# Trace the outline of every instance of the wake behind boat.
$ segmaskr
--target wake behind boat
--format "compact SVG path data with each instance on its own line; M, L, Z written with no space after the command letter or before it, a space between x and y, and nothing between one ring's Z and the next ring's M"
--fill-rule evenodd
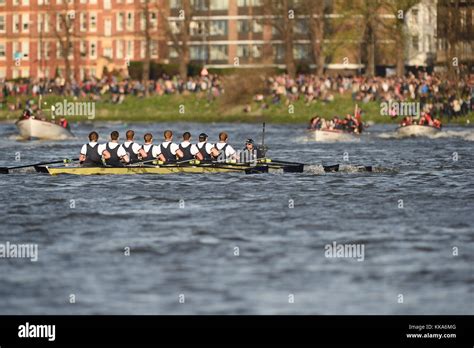
M327 129L323 130L310 130L308 134L308 138L317 142L348 142L357 141L361 139L357 134L340 130L332 129L333 130Z

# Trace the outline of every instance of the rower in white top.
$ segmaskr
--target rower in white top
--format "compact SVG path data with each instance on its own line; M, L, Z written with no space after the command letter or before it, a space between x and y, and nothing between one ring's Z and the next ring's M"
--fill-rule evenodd
M79 161L82 166L101 166L103 165L101 156L98 151L98 142L99 136L97 132L94 131L89 134L88 139L89 137L89 143L83 145L81 149L80 154Z
M232 146L227 143L228 135L226 132L221 132L219 135L219 142L215 144L215 148L219 151L219 155L217 157L217 162L225 162L229 160L232 161L237 161L238 157L236 152L233 148Z
M184 133L183 134L183 140L179 145L179 149L183 154L184 155L180 158L180 162L188 162L194 159L201 160L199 161L203 160L203 157L201 153L196 145L190 143L191 137L191 136L190 132L186 132Z
M146 153L141 147L138 143L134 142L134 136L135 134L133 130L128 130L126 133L126 139L128 139L124 142L123 147L125 150L129 158L129 162L130 164L139 162L141 158L142 158L146 157Z
M217 158L219 155L219 151L215 148L213 144L207 142L208 136L207 134L203 133L202 132L199 136L199 142L197 143L197 147L201 154L203 158L203 161L208 162L212 162L213 158Z
M98 152L102 155L105 160L105 164L109 166L115 167L119 167L123 166L123 163L129 163L129 158L123 146L118 143L119 139L119 132L113 131L110 136L111 140L105 144L98 145Z
M145 143L142 147L142 151L146 154L142 157L142 161L152 161L156 159L157 159L164 162L165 161L165 157L163 155L160 150L160 146L157 146L153 144L153 137L151 133L145 133L144 138Z
M173 134L171 130L166 130L164 133L164 140L160 145L160 151L163 155L165 159L165 162L170 163L174 163L179 159L183 158L184 155L182 151L180 150L178 145L173 142L172 143L173 135Z

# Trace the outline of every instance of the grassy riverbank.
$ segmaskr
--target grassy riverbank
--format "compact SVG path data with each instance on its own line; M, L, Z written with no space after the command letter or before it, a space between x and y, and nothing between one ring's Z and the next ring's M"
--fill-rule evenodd
M146 98L140 98L128 96L123 103L119 105L104 101L95 102L95 120L100 121L147 122L181 121L204 122L260 122L264 121L272 123L305 123L314 115L318 114L326 118L331 118L336 115L343 116L348 113L354 113L354 103L349 95L337 96L333 102L329 103L317 102L307 105L300 100L291 105L287 105L283 102L276 105L270 105L268 109L262 110L257 102L251 103L251 112L246 113L243 111L244 105L233 106L227 105L220 99L210 101L204 96L190 95L186 96L178 95L166 95ZM380 116L380 104L375 102L359 105L364 111L363 121L377 123L397 123L401 119L392 120L387 116ZM4 108L0 110L0 120L14 120L20 116L20 111L10 112ZM48 109L52 105L65 99L60 97L48 97L43 100L43 108ZM474 124L474 113L470 113L467 117L453 119L450 123L466 124L467 120ZM67 117L71 121L83 121L88 120L86 116ZM448 123L446 118L443 123ZM70 97L68 101L74 101Z

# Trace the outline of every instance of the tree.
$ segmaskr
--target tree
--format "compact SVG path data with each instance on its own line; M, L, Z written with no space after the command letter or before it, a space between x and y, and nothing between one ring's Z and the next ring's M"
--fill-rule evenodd
M292 0L266 0L264 4L267 14L265 22L273 27L278 34L281 40L283 41L285 49L285 61L287 72L290 76L295 76L296 72L296 67L293 53L294 43L294 23L296 16L296 1Z
M416 5L421 2L419 0L391 0L387 2L387 9L395 18L395 22L388 25L388 32L395 38L396 66L396 74L400 77L404 76L405 72L406 43L407 42L406 27L406 23L407 13Z
M178 20L168 20L164 7L160 11L160 15L161 21L165 27L166 36L169 38L172 43L172 47L179 56L179 73L182 79L187 79L188 67L190 60L190 51L189 47L191 23L192 21L194 10L190 0L181 0L181 7L178 11Z
M326 35L325 16L327 12L327 8L324 0L303 0L299 2L303 13L308 14L309 18L309 29L308 33L311 44L313 59L314 63L317 67L317 73L320 77L324 73L325 57L324 42Z
M472 8L473 0L440 0L438 4L438 40L441 40L442 46L444 50L444 56L449 78L456 80L460 71L459 66L461 63L461 52L458 50L463 46L470 46L472 52L472 25L468 25L468 10ZM471 24L473 19L471 15ZM468 56L463 58L467 60ZM472 65L472 57L470 63Z
M57 41L60 54L64 61L65 71L65 77L66 86L70 84L72 76L72 70L71 57L74 61L76 57L74 50L75 32L78 32L75 27L76 12L73 4L68 1L63 1L62 9L55 6L50 9L50 13L56 13L55 22L53 26L53 34Z
M143 0L143 4L141 6L141 12L142 20L144 21L143 26L144 27L141 34L144 39L145 45L145 56L143 61L142 78L142 82L144 86L145 90L145 96L149 96L149 85L150 71L151 53L152 37L151 35L150 0Z

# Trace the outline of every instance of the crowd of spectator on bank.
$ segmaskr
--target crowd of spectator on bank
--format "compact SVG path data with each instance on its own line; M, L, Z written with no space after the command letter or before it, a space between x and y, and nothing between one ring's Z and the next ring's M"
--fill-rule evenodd
M416 101L420 102L422 110L429 110L433 116L450 118L464 115L474 110L474 75L467 75L454 80L450 80L438 74L429 74L421 71L416 73L410 73L403 77L329 76L318 76L311 74L304 74L293 77L286 74L275 75L266 78L262 93L255 94L253 101L259 108L267 108L272 104L289 104L300 100L308 105L316 102L333 103L337 96L343 94L350 94L354 102L360 104L372 102L393 102ZM163 76L158 79L145 82L134 79L119 80L113 76L105 77L99 80L93 78L78 82L73 80L68 84L64 78L5 81L0 80L0 104L14 110L22 108L21 101L22 96L38 97L52 94L67 97L84 98L94 101L120 104L129 96L143 97L176 94L198 94L211 101L221 96L224 92L224 76L213 74L204 74L183 79L178 76ZM252 104L247 104L244 109L245 113L252 111ZM5 102L7 97L11 97L9 103Z

